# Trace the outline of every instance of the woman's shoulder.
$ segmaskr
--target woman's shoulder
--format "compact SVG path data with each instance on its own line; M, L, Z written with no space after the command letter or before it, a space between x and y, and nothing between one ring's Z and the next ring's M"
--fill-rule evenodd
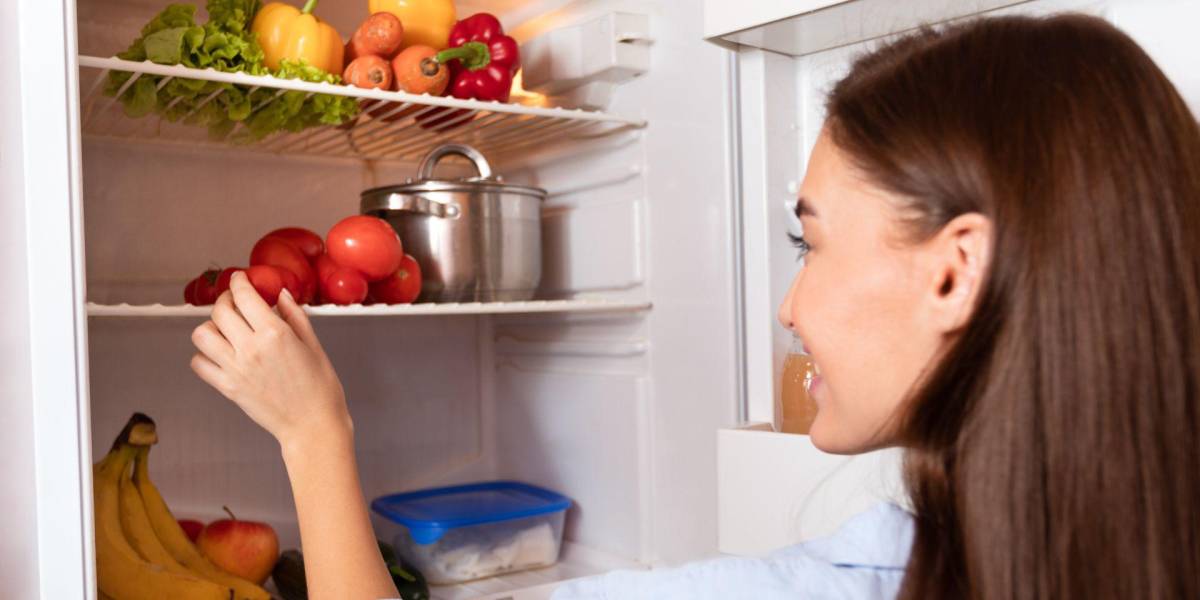
M868 600L894 598L899 588L912 539L911 515L894 504L880 504L850 520L831 536L781 549L764 558L724 557L687 564L680 567L647 571L618 571L565 584L553 596L554 600L678 599L754 597L762 599L808 597L850 597Z

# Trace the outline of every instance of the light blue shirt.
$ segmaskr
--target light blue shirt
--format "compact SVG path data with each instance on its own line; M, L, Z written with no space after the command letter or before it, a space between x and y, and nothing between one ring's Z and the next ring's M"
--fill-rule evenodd
M775 600L824 599L893 600L898 593L911 547L913 526L911 515L894 504L884 503L854 517L831 536L778 550L765 558L726 557L693 563L675 568L646 571L619 571L566 583L556 590L551 600L661 600L736 599Z

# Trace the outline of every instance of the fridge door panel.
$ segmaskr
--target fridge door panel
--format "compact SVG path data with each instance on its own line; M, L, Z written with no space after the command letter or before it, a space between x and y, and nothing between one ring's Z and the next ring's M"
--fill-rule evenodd
M706 29L706 38L725 46L758 48L790 56L800 56L840 46L878 38L913 29L924 24L934 24L1002 7L1021 4L1030 0L907 0L900 2L889 0L862 0L844 1L816 0L788 3L769 0L732 4L709 0L706 4L706 23L715 21L716 28ZM748 19L727 18L724 13L737 10L746 13ZM715 15L710 21L709 10Z
M741 31L758 28L773 22L794 17L846 2L846 0L754 0L738 2L730 2L726 0L704 0L704 38L711 40L721 41Z
M5 18L0 34L19 46L6 71L20 78L6 88L19 90L19 142L13 143L14 134L4 130L5 150L15 149L19 159L21 194L10 199L24 198L24 248L17 252L25 256L27 270L15 284L13 293L26 294L28 346L18 351L23 356L28 351L27 396L11 396L8 401L25 404L33 421L12 426L29 428L14 439L31 441L36 473L32 490L37 499L36 538L23 546L25 558L15 562L35 569L43 598L89 598L95 582L91 525L91 458L88 422L86 344L81 222L75 17L73 1L21 0L15 3L18 18ZM36 556L36 567L27 558Z
M749 556L763 556L779 548L832 533L847 519L879 502L888 501L903 504L903 488L899 479L900 450L892 449L855 456L837 456L824 453L814 447L808 436L780 434L761 428L738 428L718 431L719 527L720 550L724 553Z

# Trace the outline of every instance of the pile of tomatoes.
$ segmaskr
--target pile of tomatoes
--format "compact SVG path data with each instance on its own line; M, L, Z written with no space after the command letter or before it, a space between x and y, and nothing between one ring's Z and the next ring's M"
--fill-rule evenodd
M330 304L345 305L371 303L398 304L412 303L420 294L422 278L419 265L412 256L404 254L402 244L394 229L385 221L375 217L355 215L341 220L330 229L325 240L310 230L294 227L278 229L259 239L251 251L248 267L233 267L208 270L189 282L184 290L185 303L196 305L210 305L228 288L232 274L242 270L265 301L273 307L285 288L299 304Z

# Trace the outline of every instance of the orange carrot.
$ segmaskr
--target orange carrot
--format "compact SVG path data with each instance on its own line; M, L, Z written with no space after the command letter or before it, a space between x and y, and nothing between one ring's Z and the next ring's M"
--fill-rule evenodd
M386 59L373 55L359 56L347 66L343 74L343 79L347 84L367 89L391 89L393 78L390 66Z
M386 12L380 12L369 16L353 34L345 49L345 60L349 63L360 57L372 55L390 59L399 49L403 40L403 26L400 20L393 14Z
M395 77L396 90L417 94L427 93L436 96L441 95L447 87L449 78L448 68L437 61L436 56L438 51L432 47L421 45L413 45L400 52L392 61L392 67Z

